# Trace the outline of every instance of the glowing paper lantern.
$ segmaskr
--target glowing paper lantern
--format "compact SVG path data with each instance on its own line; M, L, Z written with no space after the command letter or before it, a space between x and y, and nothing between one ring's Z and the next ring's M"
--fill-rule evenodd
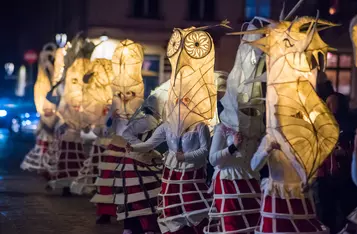
M266 98L267 126L267 133L280 143L283 152L291 161L304 184L311 181L317 169L331 152L335 146L339 135L338 126L333 116L323 102L319 98L310 82L316 79L316 68L323 68L319 58L319 54L323 55L324 62L326 62L327 51L331 48L323 42L318 33L319 31L336 25L326 21L308 17L296 18L293 22L286 21L274 22L270 20L271 24L262 28L234 34L265 34L266 36L254 41L246 43L259 48L267 54L266 60L267 72L267 94Z
M117 114L121 117L119 118L129 119L141 105L143 101L144 93L144 86L141 71L144 55L143 50L141 45L130 40L125 40L120 42L114 53L112 60L113 68L114 75L115 77L112 83L113 96L113 104Z
M64 72L64 57L66 53L66 48L58 48L56 51L55 56L54 69L54 73L52 81L52 85L54 85L61 80L62 77Z
M350 32L351 40L353 45L354 57L355 66L357 67L357 16L356 16L351 20L350 27Z
M87 72L89 68L90 64L90 60L87 58L77 58L72 65L67 71L65 81L65 87L63 95L61 99L61 102L58 110L64 120L71 128L76 129L81 129L87 127L87 125L81 121L81 111L83 111L82 107L83 97L83 84L84 86L83 78Z
M98 58L102 58L110 60L112 59L114 52L118 44L117 41L110 39L104 41L98 42L99 44L94 50L91 57L91 61L93 61Z
M214 60L215 53L213 41L210 35L200 28L191 27L186 29L174 29L173 33L167 47L167 55L171 63L172 71L170 82L170 87L168 97L166 119L173 133L180 136L187 130L199 123L204 122L208 123L213 117L216 109L216 85L214 79Z
M84 79L83 99L82 104L83 108L82 117L81 121L88 125L104 126L105 124L106 116L112 103L112 99L113 95L110 85L114 78L111 61L106 59L97 59L92 62L91 67Z

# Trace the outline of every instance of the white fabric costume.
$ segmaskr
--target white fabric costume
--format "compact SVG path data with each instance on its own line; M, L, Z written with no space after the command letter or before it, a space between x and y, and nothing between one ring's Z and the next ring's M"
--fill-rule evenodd
M182 149L185 158L185 162L178 162L176 158L177 146L178 138L175 133L172 133L167 123L164 123L156 129L151 138L144 143L132 145L133 151L142 152L147 152L154 148L164 141L168 143L169 151L164 160L164 170L162 180L163 185L159 194L159 199L160 203L158 207L160 214L158 221L162 233L178 231L185 226L198 225L202 220L206 218L210 205L212 199L208 196L207 191L205 172L206 159L208 155L208 149L210 141L210 135L208 127L204 124L198 124L194 130L187 132L182 135ZM178 200L171 201L172 197L177 197ZM191 179L184 179L188 176ZM186 183L189 187L185 188Z
M249 84L245 84L245 82L252 79L261 74L263 68L257 69L260 58L261 51L247 44L242 43L238 49L234 67L228 77L226 92L221 101L224 108L220 115L220 119L222 123L216 126L210 151L210 162L215 168L215 172L213 176L212 190L214 191L214 200L209 214L210 218L209 225L204 229L205 233L252 233L256 227L259 219L260 202L259 173L253 172L250 166L250 161L258 145L258 142L261 137L264 130L262 119L262 112L264 109L264 102L259 98L263 97L260 83ZM244 140L238 149L233 145L234 137L238 132L242 135ZM242 37L244 41L250 41L255 40L261 37L258 33ZM255 29L253 21L248 24L248 29Z

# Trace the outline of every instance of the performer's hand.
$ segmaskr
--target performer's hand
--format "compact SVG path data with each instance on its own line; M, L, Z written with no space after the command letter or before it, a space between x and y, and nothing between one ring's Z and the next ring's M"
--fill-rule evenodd
M243 140L243 135L240 133L236 133L234 136L234 144L237 149L241 144Z
M280 150L281 148L280 144L278 142L275 141L271 142L271 143L267 151L269 153L270 153L274 150Z
M127 143L126 146L126 151L129 153L133 151L133 147L129 144L131 143Z
M177 152L176 155L176 159L180 162L186 161L185 160L184 153L182 152Z

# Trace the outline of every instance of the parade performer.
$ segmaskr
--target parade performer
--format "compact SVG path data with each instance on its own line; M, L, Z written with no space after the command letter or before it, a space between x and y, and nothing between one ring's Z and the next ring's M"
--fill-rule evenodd
M278 22L269 19L270 24L266 27L234 34L266 34L260 39L247 43L257 47L266 53L267 81L266 108L267 135L263 139L251 162L252 169L258 170L268 161L270 177L263 180L261 187L263 195L261 203L261 219L255 233L329 233L328 229L317 220L313 201L309 187L315 176L317 169L331 152L334 148L339 134L338 126L333 116L323 102L317 95L311 83L316 80L317 68L323 69L329 46L323 42L318 33L322 30L336 25L326 21L317 18L306 17L296 18L291 22L283 18ZM323 61L318 58L322 54Z
M258 142L261 138L265 129L263 122L264 105L261 84L257 82L255 83L245 84L245 82L261 75L264 61L261 57L261 51L245 43L241 43L238 49L234 67L228 77L226 92L221 101L224 108L220 116L221 123L215 127L209 158L211 164L215 167L215 171L212 181L212 187L214 191L214 198L212 207L209 213L210 219L209 225L204 229L204 233L253 233L258 223L260 215L260 200L259 173L252 170L250 166L251 159L258 146ZM252 41L260 38L260 34L253 34L243 36L243 41ZM253 24L254 20L248 24L248 30L257 29ZM257 65L260 60L260 66Z
M154 129L158 126L159 122L154 115L149 113L128 123L130 119L143 102L144 90L144 86L141 71L144 56L142 46L130 40L123 40L119 44L115 51L112 59L114 75L114 79L112 83L113 97L113 103L112 107L116 134L104 154L103 161L99 164L100 175L95 183L98 188L97 194L92 198L91 202L97 203L97 224L102 224L110 222L110 216L116 216L118 220L124 220L124 233L140 233L133 229L137 227L141 228L141 232L154 232L158 230L156 219L156 203L158 191L160 185L161 169L157 168L153 160L161 157L158 153L152 152L144 154L132 153L125 152L125 146L127 142L134 144L143 142L149 137Z
M93 132L97 137L92 144L90 151L89 158L84 161L84 165L78 173L78 177L71 183L71 192L77 194L92 194L96 189L95 184L95 179L99 176L98 167L104 152L109 144L111 140L106 124L107 120L107 116L112 103L112 93L111 84L114 77L112 69L112 64L110 60L98 58L91 62L91 66L84 81L83 96L82 107L83 105L82 120L81 121L93 126Z
M63 94L59 103L58 112L63 122L65 123L58 128L59 136L57 147L55 150L56 156L54 160L49 159L47 165L52 177L48 184L53 189L62 189L63 195L70 195L70 186L73 180L78 176L78 172L82 166L87 157L85 153L83 143L80 135L81 129L88 128L88 123L82 120L83 116L82 112L83 108L82 104L83 98L83 80L90 66L90 56L95 46L94 44L80 37L78 37L71 41L74 42L67 48L64 60L66 61L65 66L71 64L68 69L65 69L65 82Z
M357 232L357 207L347 218L348 223L346 225L339 233L340 234L353 234ZM353 48L354 62L355 60L354 66L357 66L357 16L356 16L351 20L350 25L350 35L353 47ZM354 149L352 157L352 163L351 170L352 178L353 182L357 185L357 131L356 133L354 143Z
M164 141L168 143L169 151L165 156L161 190L159 194L159 202L158 209L159 213L158 222L162 233L203 233L203 228L208 222L208 213L212 199L207 192L208 188L206 184L206 165L210 142L210 133L207 124L213 117L216 110L216 86L214 80L214 56L215 52L213 41L210 35L204 31L207 27L198 28L193 27L185 29L174 29L166 51L172 67L172 72L166 108L166 121L156 129L151 138L144 143L128 145L126 150L137 152L148 152Z
M36 136L36 144L34 148L26 155L21 165L22 170L36 171L42 174L48 179L48 174L46 173L46 169L43 164L43 157L47 151L53 140L54 127L58 119L55 113L56 107L46 99L47 92L49 92L53 84L51 84L54 74L54 65L51 60L55 60L56 51L56 47L53 43L49 43L44 46L42 52L41 50L38 70L38 74L36 82L34 86L34 97L37 113L41 114L40 115L40 121L37 127Z

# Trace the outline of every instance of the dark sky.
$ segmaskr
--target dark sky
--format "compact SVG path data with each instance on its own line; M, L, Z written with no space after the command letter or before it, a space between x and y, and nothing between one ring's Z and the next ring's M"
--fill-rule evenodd
M29 49L33 49L39 52L44 44L51 41L54 42L54 37L57 32L66 31L64 28L75 24L75 18L79 16L81 11L85 11L84 2L89 0L5 0L1 2L0 13L0 97L2 96L1 87L6 87L6 81L4 81L4 64L7 62L14 62L15 66L15 74L20 65L24 63L23 58L23 53ZM340 11L332 17L327 13L330 6L330 0L305 0L304 4L298 12L300 16L306 14L311 15L315 15L317 9L320 9L320 17L324 19L331 20L338 23L342 23L346 26L340 28L341 32L348 32L348 24L353 15L357 14L357 0L339 0ZM289 10L291 5L298 0L286 0ZM272 6L272 9L281 9L281 5L277 6ZM66 32L73 35L76 32ZM105 12L97 12L100 14L105 14ZM104 2L107 0L95 0ZM226 0L218 0L217 1L223 2ZM178 1L187 1L185 0L175 0ZM170 0L161 0L165 2ZM244 0L235 0L239 2Z

